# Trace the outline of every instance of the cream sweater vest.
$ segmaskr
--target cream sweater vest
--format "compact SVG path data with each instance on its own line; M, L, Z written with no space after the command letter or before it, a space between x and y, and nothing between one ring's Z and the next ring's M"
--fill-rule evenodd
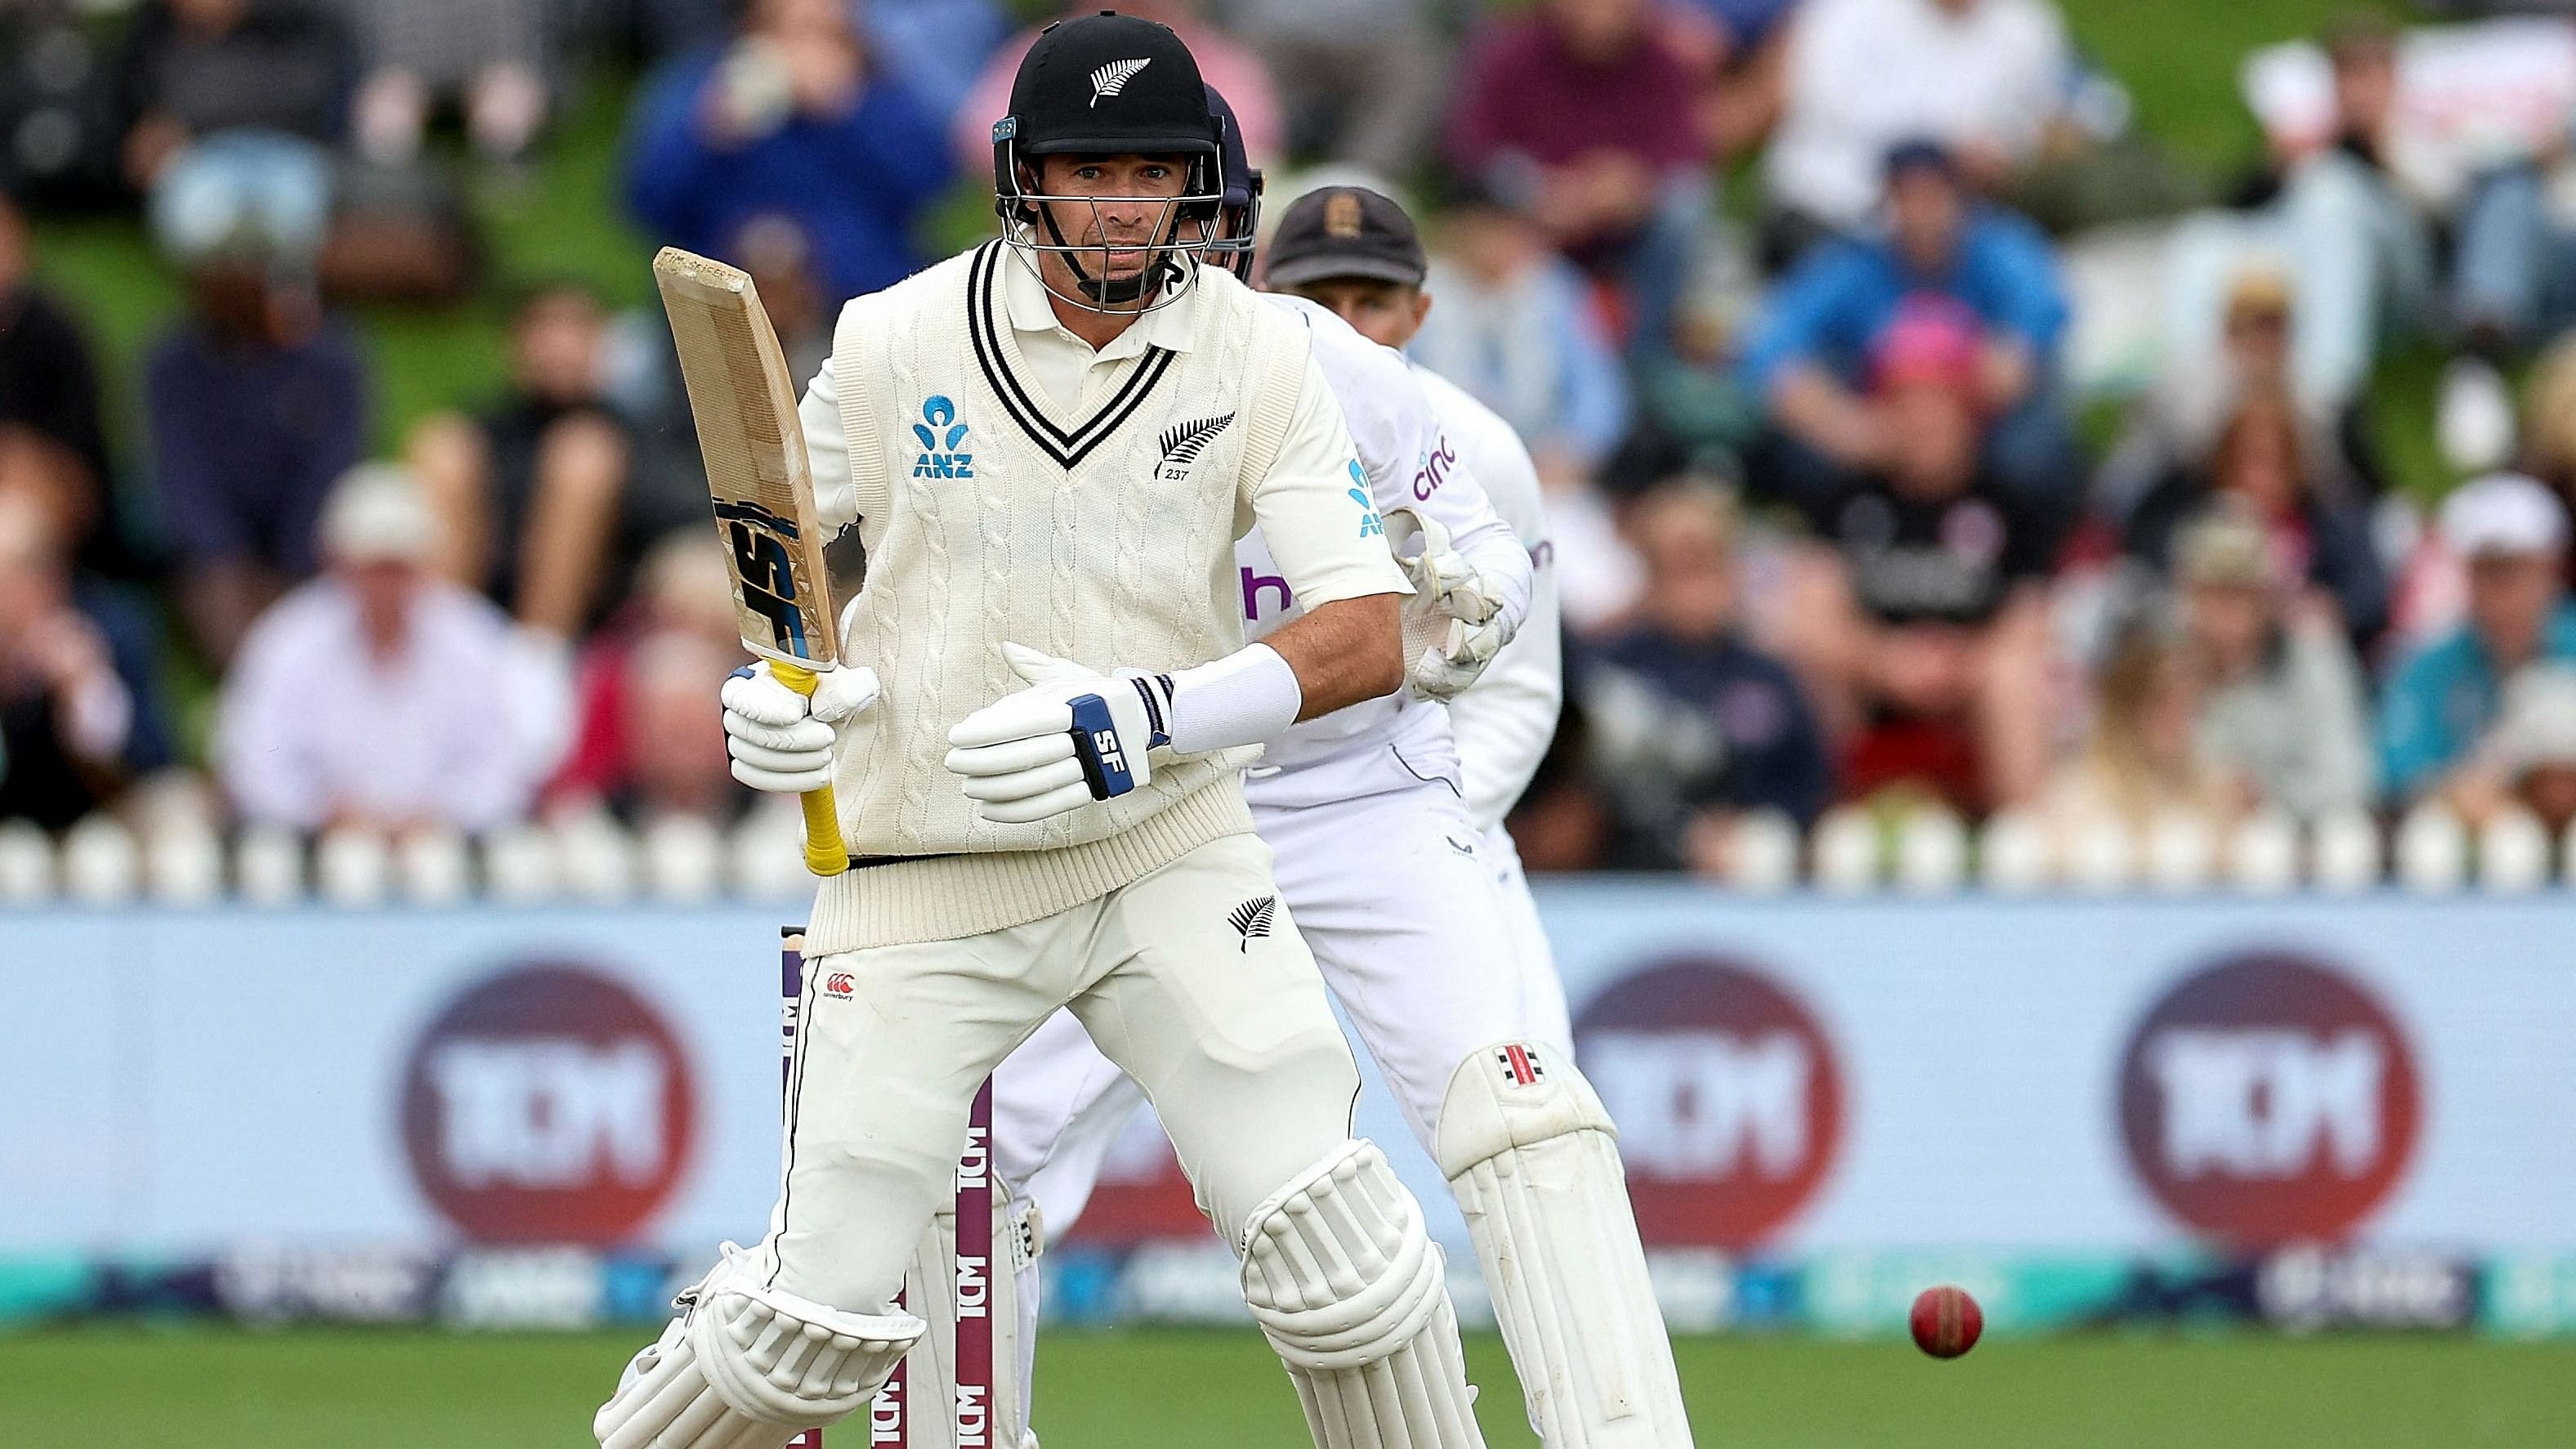
M999 648L1007 639L1098 669L1172 670L1216 659L1243 646L1233 543L1250 526L1252 492L1277 455L1294 413L1309 351L1307 330L1216 268L1198 269L1190 350L1151 349L1067 410L1026 378L1000 291L1000 268L1023 264L994 242L851 305L841 318L833 357L868 570L862 592L843 612L843 657L879 673L882 697L843 730L835 783L854 869L822 885L809 929L808 954L963 937L1037 920L1122 887L1211 839L1252 829L1239 774L1254 751L1155 760L1151 784L1122 798L1029 826L981 821L944 764L947 730L970 712L1023 687Z

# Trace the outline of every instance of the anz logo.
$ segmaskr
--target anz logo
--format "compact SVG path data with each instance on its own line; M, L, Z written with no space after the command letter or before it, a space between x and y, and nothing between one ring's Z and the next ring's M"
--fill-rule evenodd
M922 446L911 477L973 479L972 454L960 450L969 432L968 424L956 420L956 405L945 395L933 395L923 405L923 423L913 425L912 431Z
M1347 467L1354 484L1347 492L1361 510L1359 537L1384 537L1383 524L1369 492L1368 480L1359 462L1355 459L1348 462Z

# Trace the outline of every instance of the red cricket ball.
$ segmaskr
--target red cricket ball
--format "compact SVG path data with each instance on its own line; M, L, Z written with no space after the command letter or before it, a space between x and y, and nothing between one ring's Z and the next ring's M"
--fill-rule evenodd
M1963 1289L1947 1284L1926 1289L1914 1299L1909 1318L1913 1342L1926 1354L1938 1359L1954 1359L1966 1353L1978 1342L1983 1326L1983 1314L1976 1300Z

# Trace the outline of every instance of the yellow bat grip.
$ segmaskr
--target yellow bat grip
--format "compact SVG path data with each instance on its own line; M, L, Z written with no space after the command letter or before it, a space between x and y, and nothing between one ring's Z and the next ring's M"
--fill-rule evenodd
M805 856L810 872L828 878L848 871L848 852L841 833L833 787L828 784L800 796L806 831ZM772 676L795 692L811 699L820 681L813 670L774 660L770 661Z

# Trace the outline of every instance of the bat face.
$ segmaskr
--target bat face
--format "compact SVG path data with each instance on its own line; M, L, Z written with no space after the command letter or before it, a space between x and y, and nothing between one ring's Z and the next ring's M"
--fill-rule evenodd
M831 581L791 379L773 329L747 276L735 268L676 249L665 249L653 264L679 356L706 467L715 522L732 572L741 639L755 655L820 668L838 664L839 647Z

